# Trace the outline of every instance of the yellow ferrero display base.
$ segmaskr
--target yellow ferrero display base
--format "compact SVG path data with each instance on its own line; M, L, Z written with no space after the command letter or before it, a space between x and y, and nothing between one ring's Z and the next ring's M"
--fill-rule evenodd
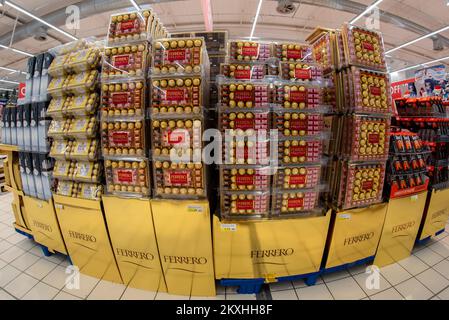
M394 199L390 199L388 206L384 224L374 264L379 267L385 266L399 261L411 255L412 250L416 239L423 213L427 196L427 191L415 195Z
M9 186L13 189L18 191L22 191L22 183L20 174L20 170L18 152L19 151L18 146L10 145L0 144L0 154L7 155L7 160L3 162L4 167L5 181L5 185Z
M15 224L19 226L23 229L25 229L21 231L27 232L31 232L30 222L29 221L27 212L24 203L24 197L22 192L21 191L17 191L13 189L8 187L7 189L11 192L13 196L13 200L11 204L15 219Z
M319 271L327 238L331 214L330 209L326 215L320 216L277 220L255 221L221 222L217 216L213 216L214 257L215 263L215 273L217 279L246 279L263 278L267 282L275 282L277 277L309 274Z
M207 200L202 201L182 200L151 200L151 204L157 242L168 293L180 295L203 296L216 296L215 284L209 204Z
M375 255L381 235L387 209L387 204L379 204L368 207L353 209L340 212L333 212L334 220L330 228L330 238L328 243L327 258L325 268L330 268L355 262L359 260L365 259Z
M109 196L103 196L103 201L105 216L114 253L122 278L125 284L131 287L153 291L166 292L166 286L162 271L154 229L150 203L149 199L128 199Z
M100 201L90 200L53 195L57 216L60 224L63 237L66 244L69 255L74 265L78 267L81 273L98 278L118 283L123 283L116 262L112 249L104 219Z
M67 252L55 211L53 201L52 199L47 201L34 198L25 195L23 198L29 222L29 228L32 230L35 242L47 247L50 252L58 252L63 254L67 254Z
M419 236L419 241L433 236L438 232L444 229L449 218L449 189L445 190L434 190L429 193L429 198L428 203L426 206L427 210L423 217L421 229Z

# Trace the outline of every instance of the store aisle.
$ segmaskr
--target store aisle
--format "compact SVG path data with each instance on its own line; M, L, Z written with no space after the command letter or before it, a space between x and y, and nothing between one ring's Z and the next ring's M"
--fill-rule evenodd
M366 289L366 280L369 275L365 273L365 267L356 267L349 270L323 276L315 286L307 287L302 281L273 284L266 287L262 295L240 295L232 288L217 287L217 299L238 300L251 300L268 298L296 300L313 299L440 299L449 300L449 233L445 232L439 236L429 241L426 245L415 248L412 256L398 263L381 269L378 289ZM62 255L44 256L38 246L32 241L14 231L12 224L14 220L10 204L13 196L9 193L1 193L0 198L0 300L11 299L135 299L160 300L173 299L177 300L200 299L199 297L176 296L162 293L143 291L81 275L79 289L69 289L65 287L66 268L69 264L67 259ZM445 228L449 231L449 223Z

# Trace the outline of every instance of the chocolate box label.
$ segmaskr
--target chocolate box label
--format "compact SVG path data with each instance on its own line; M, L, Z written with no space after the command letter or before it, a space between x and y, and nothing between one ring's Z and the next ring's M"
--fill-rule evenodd
M165 99L169 101L181 101L185 99L185 90L183 89L168 89L165 91L165 95L166 95Z
M113 66L118 68L129 65L130 63L130 56L132 56L128 54L126 55L118 55L113 57L112 60L112 64Z
M374 182L371 180L366 180L368 181L363 181L361 185L362 190L368 190L372 189Z
M128 184L135 184L137 179L137 171L134 169L116 169L114 173L114 183L119 184L123 184L121 183Z
M380 139L380 137L378 133L371 133L369 134L368 135L368 142L371 144L375 144L379 143Z
M253 210L254 208L254 200L245 200L240 199L236 200L236 206L237 210Z
M186 132L182 130L178 130L174 131L169 131L167 134L167 142L170 144L177 144L182 143L186 141Z
M290 122L290 128L293 130L307 130L307 120L303 119L292 119Z
M174 49L172 50L168 50L167 53L167 59L169 62L180 61L184 61L186 58L186 49Z
M237 91L234 93L234 97L236 101L245 101L243 102L249 101L253 101L253 91L249 90L240 90L242 91Z
M127 31L131 29L134 29L135 27L135 20L130 20L132 21L122 22L120 25L119 29L122 31Z
M374 47L373 44L370 43L366 41L362 42L362 44L363 48L370 51L374 51Z
M301 175L302 174L298 175L291 175L289 178L289 185L305 184L306 182L306 175Z
M243 129L241 130L253 129L254 127L254 119L238 119L238 118L234 120L234 125L235 129Z
M168 181L170 185L177 186L181 186L188 185L190 181L190 172L188 171L177 171L175 172L170 172L168 175Z
M372 95L379 96L381 95L381 88L379 87L374 86L370 86L370 92Z
M302 59L302 51L299 49L287 49L287 59Z
M288 208L302 208L304 205L304 199L302 198L299 198L295 199L289 199L287 205Z
M242 49L242 55L247 56L258 56L259 50L259 46L254 47L252 46L243 46Z
M112 103L116 105L121 104L126 104L128 101L130 94L129 92L125 92L121 93L111 93Z
M302 102L306 102L307 95L307 91L291 91L289 97L291 102L298 102L298 103Z
M299 157L306 156L307 152L307 147L305 146L291 146L290 149L290 156L295 157Z
M235 70L234 73L234 78L237 79L251 79L251 70Z
M246 186L250 185L254 185L254 176L252 175L237 175L236 178L236 182L237 186L243 185Z
M129 146L131 143L131 133L128 131L115 131L109 133L110 141L113 145L120 146Z
M295 78L298 79L304 80L309 79L311 79L311 69L307 69L299 68L300 69L295 69Z

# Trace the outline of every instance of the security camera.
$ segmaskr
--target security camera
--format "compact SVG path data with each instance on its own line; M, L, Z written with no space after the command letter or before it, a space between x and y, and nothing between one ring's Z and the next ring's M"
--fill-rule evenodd
M282 14L289 14L293 13L296 9L296 7L291 0L278 0L278 5L276 9L277 11L278 12Z
M35 31L34 39L42 42L47 40L48 39L48 35L47 30L45 27L41 26L42 27L37 28L36 33Z

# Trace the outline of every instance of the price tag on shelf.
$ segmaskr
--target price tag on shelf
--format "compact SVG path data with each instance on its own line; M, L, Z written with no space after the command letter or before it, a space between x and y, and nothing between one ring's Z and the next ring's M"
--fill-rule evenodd
M221 224L221 227L222 231L228 231L235 232L237 228L236 224Z
M188 212L203 213L203 207L199 205L188 205L187 210Z
M339 214L339 218L342 219L351 219L351 214Z
M411 202L416 202L418 199L418 195L415 195L411 196Z

